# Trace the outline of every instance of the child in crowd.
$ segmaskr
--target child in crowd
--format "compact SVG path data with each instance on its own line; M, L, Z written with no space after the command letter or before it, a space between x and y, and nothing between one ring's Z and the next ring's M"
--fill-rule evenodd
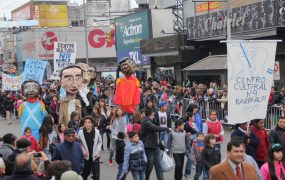
M260 170L261 174L263 180L283 180L284 178L285 169L284 162L282 162L282 156L283 158L282 149L282 145L280 144L272 144L269 146L267 158L267 163L263 164Z
M117 179L115 180L120 180L120 179L123 174L123 170L124 154L125 143L124 140L125 136L123 132L119 132L117 136L116 143L115 141L116 147L116 156L115 156L117 164L118 164L118 170Z
M109 158L109 165L113 165L113 163L112 162L115 149L115 142L119 131L120 132L124 132L125 130L125 126L126 126L125 122L125 118L123 114L123 112L121 108L117 108L115 115L115 119L112 124L111 127L112 137L111 144L111 148Z
M156 112L154 116L155 116L156 124L161 127L166 127L171 128L171 122L170 115L167 111L167 102L165 101L161 101L159 104L159 111ZM168 145L169 133L165 131L166 132L160 132L160 141L163 142L163 145L166 146Z
M264 120L262 119L255 119L257 120L253 120L253 125L250 130L250 131L254 133L254 134L257 138L259 143L258 144L255 150L255 159L260 169L265 162L266 162L267 150L269 144L267 132L264 127Z
M24 134L21 138L27 139L31 142L31 146L27 149L30 151L34 151L38 152L42 150L41 149L38 144L36 140L32 135L31 133L31 129L30 127L26 127L24 130Z
M200 176L202 173L203 169L202 156L202 152L204 148L204 134L200 132L198 134L197 132L197 137L193 142L193 148L196 161L196 173L194 177L194 180L198 180Z
M70 120L68 124L68 128L72 128L77 132L78 132L80 125L80 116L78 112L74 111L73 111L70 116Z
M66 127L64 123L60 123L58 126L57 132L59 141L61 143L65 142L64 141L64 132L66 129Z
M99 180L100 178L100 160L99 162L100 156L100 152L102 144L102 140L100 136L99 130L95 129L94 126L94 121L93 117L89 116L87 116L83 118L83 129L79 131L78 135L78 139L86 153L86 155L84 158L84 166L82 175L84 180L87 180L88 177L91 171L92 171L93 176L93 180Z
M132 130L129 134L130 141L126 146L124 152L123 172L124 174L122 178L123 179L125 178L129 170L132 174L134 180L145 180L145 171L147 162L147 158L145 153L144 146L143 142L140 140L138 134L133 131Z
M209 169L215 165L220 163L220 158L221 160L220 154L214 147L216 143L216 139L214 135L212 134L208 134L205 138L205 146L202 152L202 160L204 171L203 178L204 180L208 180L209 178Z
M187 138L189 142L189 143L191 147L192 141L196 138L196 134L198 131L196 124L194 121L194 114L190 112L188 112L186 117L187 121L185 122L184 129L185 130L187 134ZM191 174L192 164L196 162L193 162L194 157L192 156L195 154L191 153L191 157L190 155L188 159L187 157L187 161L185 169L185 175L186 179L189 179Z
M168 143L168 148L173 155L173 156L175 163L175 168L174 179L177 180L181 180L183 176L183 174L184 158L186 153L187 158L190 158L191 149L190 144L187 137L186 133L184 130L184 122L180 119L179 119L175 121L175 129L171 132Z

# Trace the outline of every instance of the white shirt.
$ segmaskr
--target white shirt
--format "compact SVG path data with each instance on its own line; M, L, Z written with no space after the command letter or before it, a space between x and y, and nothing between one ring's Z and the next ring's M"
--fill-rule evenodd
M167 113L165 112L158 111L159 122L161 127L167 127Z

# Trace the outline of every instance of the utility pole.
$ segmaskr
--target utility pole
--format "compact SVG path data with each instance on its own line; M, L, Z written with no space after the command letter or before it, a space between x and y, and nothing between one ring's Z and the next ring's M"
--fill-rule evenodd
M231 15L230 10L230 0L227 0L227 39L228 41L231 40L231 20L230 13Z
M88 46L87 31L87 23L86 8L86 3L85 1L87 0L83 0L83 4L84 8L83 6L84 10L84 23L85 37L86 54L86 63L89 64L89 55Z

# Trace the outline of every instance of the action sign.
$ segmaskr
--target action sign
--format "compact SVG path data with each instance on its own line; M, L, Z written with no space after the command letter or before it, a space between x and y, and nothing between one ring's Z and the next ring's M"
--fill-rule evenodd
M61 70L69 64L75 64L76 54L76 43L57 42L54 42L54 71L52 76L51 79L58 80L60 79L59 75Z
M231 124L243 123L255 119L263 119L266 117L268 101L271 88L273 84L273 78L276 49L277 41L238 41L231 41L227 42L228 76L228 122Z
M7 91L5 90L9 90L16 91L21 89L21 85L23 80L22 79L22 75L16 77L12 77L8 75L3 73L2 76L2 90Z
M25 63L24 72L24 80L34 80L38 82L39 82L40 86L43 82L43 81L45 69L48 63L47 61L35 60L27 59Z

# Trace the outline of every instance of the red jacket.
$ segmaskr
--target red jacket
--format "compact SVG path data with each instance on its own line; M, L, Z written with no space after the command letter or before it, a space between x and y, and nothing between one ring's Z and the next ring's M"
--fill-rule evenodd
M257 146L255 151L256 157L255 159L261 161L266 161L267 156L267 152L269 144L268 137L266 130L264 128L262 129L258 129L254 127L253 126L250 130L254 133L254 135L258 138L259 142Z
M24 135L20 138L28 139L31 143L31 146L29 147L29 151L33 151L33 150L37 152L41 151L41 149L38 144L36 140L33 136L30 136L29 138Z

